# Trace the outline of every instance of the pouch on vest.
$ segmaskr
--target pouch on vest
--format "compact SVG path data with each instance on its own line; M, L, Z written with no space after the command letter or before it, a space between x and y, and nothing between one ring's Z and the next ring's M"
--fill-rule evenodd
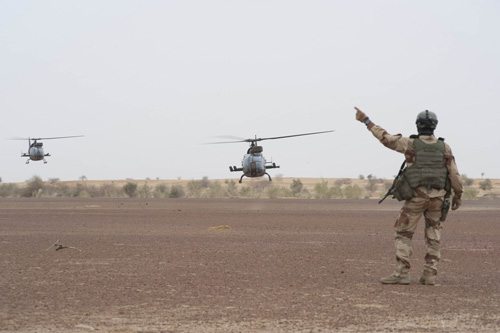
M406 160L404 160L397 175L394 180L391 186L385 195L378 203L382 203L390 194L394 198L400 201L405 200L410 200L413 196L413 191L405 175L406 167L405 169Z
M413 196L413 190L410 185L405 175L404 170L403 173L398 177L394 180L394 184L393 197L399 201L408 200L412 198Z

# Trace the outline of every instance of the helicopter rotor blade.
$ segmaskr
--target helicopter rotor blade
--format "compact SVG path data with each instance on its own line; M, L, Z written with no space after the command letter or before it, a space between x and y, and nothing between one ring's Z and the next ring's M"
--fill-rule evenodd
M250 141L253 141L271 140L273 139L280 139L293 137L302 136L312 135L325 133L334 132L334 130L327 130L329 131L324 131L307 133L291 135L275 137L263 138L257 138Z
M53 137L41 138L33 139L32 137L32 140L42 140L59 139L70 138L83 137L83 135L77 135L73 136L67 136Z
M287 138L310 135L321 134L325 133L334 132L334 130L329 130L327 131L323 131L306 133L298 134L283 136L274 137L262 138L258 138L256 137L252 139L242 139L237 137L229 136L221 136L219 137L235 138L240 140L231 141L213 142L207 144L217 144L234 143L243 142L254 143L259 141L268 140L280 139Z
M35 141L40 140L59 139L68 138L82 137L85 135L77 135L75 136L66 136L56 137L38 138L32 138L30 137L26 138L16 137L9 139L12 140L31 140Z
M243 139L245 140L229 141L215 142L205 143L208 144L221 144L232 143L247 142L251 142L254 140L248 139Z
M230 135L223 135L221 136L214 136L214 138L228 139L237 140L245 140L244 138L236 136Z
M252 142L252 139L244 139L239 137L233 136L229 136L229 135L227 136L216 136L219 138L235 139L237 140L232 141L228 141L214 142L206 143L209 144L220 144L231 143L248 142Z

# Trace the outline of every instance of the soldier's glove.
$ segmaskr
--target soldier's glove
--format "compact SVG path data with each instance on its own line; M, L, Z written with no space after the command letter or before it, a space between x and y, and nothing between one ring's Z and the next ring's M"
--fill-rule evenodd
M355 108L357 112L356 113L356 120L357 120L363 123L367 124L369 123L369 119L366 115L366 114L356 107L353 108Z
M456 210L461 206L462 202L460 197L456 195L453 197L452 204L452 210Z

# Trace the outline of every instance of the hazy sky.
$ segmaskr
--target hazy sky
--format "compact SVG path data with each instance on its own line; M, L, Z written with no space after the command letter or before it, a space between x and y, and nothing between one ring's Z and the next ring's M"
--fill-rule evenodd
M290 177L356 177L371 174L381 178L390 178L397 173L404 156L382 146L355 118L355 105L391 134L414 135L416 114L425 109L433 110L440 120L435 135L444 137L451 146L461 173L473 178L500 178L500 2L495 0L470 1L450 0L391 1L387 0L319 1L310 0L194 1L61 0L49 1L0 0L0 87L1 137L0 176L4 182L22 182L37 174L44 179L76 180L84 175L89 179L200 179L206 175L210 179L239 178L240 173L229 173L229 165L240 165L248 144L203 145L229 135L245 138L278 136L334 129L333 133L263 142L264 156L282 167L269 173ZM85 134L83 138L44 141L48 164L33 161L26 165L20 154L27 151L28 142L7 140L13 137L48 137Z

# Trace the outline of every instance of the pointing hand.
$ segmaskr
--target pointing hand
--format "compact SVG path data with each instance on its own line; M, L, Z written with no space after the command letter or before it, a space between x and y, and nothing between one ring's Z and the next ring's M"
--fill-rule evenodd
M356 113L356 120L357 120L364 123L366 118L369 118L366 115L366 114L356 107L353 108L355 108L357 112Z

